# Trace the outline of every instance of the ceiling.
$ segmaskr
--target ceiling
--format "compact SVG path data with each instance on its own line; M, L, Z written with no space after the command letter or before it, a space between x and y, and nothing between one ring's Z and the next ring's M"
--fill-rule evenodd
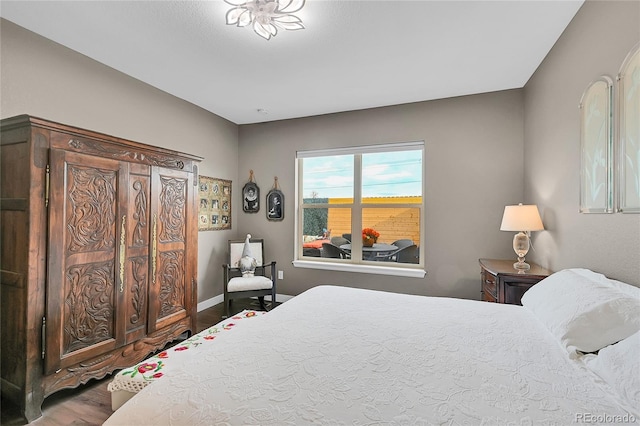
M146 83L238 124L256 123L496 91L523 87L547 54L582 4L583 0L428 1L370 0L308 0L298 14L306 28L298 31L281 31L269 41L258 36L252 29L226 25L225 14L232 6L221 0L205 1L11 1L1 0L0 16Z

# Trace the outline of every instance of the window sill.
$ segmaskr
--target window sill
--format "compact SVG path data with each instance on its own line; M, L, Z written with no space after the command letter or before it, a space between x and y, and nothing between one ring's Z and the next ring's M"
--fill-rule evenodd
M294 267L313 269L329 270L334 271L363 273L416 278L424 278L427 272L422 269L397 267L390 267L370 265L355 264L332 262L311 261L299 260L294 260L293 263Z

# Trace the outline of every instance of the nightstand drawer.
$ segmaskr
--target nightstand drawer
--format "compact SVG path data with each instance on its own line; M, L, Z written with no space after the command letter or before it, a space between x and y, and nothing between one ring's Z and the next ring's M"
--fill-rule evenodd
M488 273L484 270L481 271L482 283L482 300L484 301L497 302L497 290L496 277Z

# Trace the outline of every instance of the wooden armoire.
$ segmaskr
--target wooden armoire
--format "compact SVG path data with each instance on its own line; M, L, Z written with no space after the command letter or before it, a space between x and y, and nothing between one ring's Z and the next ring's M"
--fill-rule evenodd
M0 124L0 218L1 388L3 396L19 406L28 422L41 416L41 405L45 397L63 388L70 388L136 363L178 336L196 331L197 280L197 164L202 158L23 115L2 120Z

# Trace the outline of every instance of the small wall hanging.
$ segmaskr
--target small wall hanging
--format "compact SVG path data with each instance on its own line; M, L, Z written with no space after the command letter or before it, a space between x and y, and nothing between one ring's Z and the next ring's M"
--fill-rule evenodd
M617 78L618 84L619 112L618 117L619 139L619 193L618 210L624 213L640 213L640 42L628 54L621 67Z
M252 169L250 171L249 181L244 185L242 194L243 202L243 211L247 213L257 213L260 207L259 203L260 197L260 193L259 188L255 182L254 173Z
M231 229L231 181L217 178L202 176L199 176L199 211L198 230L203 231Z
M269 192L267 196L267 219L273 221L279 221L283 220L284 216L284 196L282 192L279 188L278 180L277 175L274 180L274 184L272 188Z
M580 110L581 125L580 132L581 146L580 213L613 213L613 121L612 117L613 93L613 80L607 76L602 76L590 84L584 92L579 106Z

